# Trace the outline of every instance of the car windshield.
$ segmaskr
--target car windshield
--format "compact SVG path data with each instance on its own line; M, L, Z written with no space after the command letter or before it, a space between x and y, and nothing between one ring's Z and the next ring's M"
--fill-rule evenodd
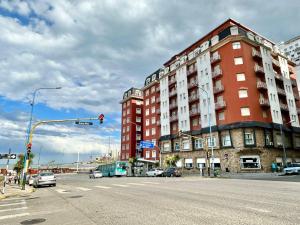
M295 164L292 164L288 167L300 167L300 163L293 163Z
M53 176L55 174L51 173L41 173L40 176Z

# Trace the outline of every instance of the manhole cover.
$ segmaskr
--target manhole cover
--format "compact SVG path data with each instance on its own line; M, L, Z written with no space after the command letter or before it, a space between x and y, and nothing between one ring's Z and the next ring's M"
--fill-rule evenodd
M72 196L68 198L80 198L84 196L78 195L76 196Z
M20 224L25 225L30 225L35 224L42 223L46 221L46 219L42 218L36 218L38 219L25 220L20 223Z

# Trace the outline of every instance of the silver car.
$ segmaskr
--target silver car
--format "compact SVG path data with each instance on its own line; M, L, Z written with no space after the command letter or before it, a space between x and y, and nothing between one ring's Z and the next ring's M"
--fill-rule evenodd
M56 179L55 175L51 172L45 172L38 174L38 176L34 179L33 184L34 187L36 188L40 186L56 186Z
M287 168L284 168L284 173L287 174L300 174L300 163L294 163L290 164Z
M152 169L146 172L146 176L155 176L153 177L158 176L162 176L162 175L164 171L161 169Z
M94 172L93 170L93 172L89 174L89 178L91 179L91 178L95 179L96 178L102 178L103 176L102 172L100 171L95 170Z

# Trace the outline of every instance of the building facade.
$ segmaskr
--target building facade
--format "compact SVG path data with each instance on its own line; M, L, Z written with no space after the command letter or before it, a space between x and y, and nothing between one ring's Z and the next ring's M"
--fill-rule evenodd
M300 107L294 65L285 55L280 53L279 48L269 40L233 20L229 19L202 38L171 58L164 65L159 73L160 121L156 126L160 131L159 145L161 153L161 163L168 156L176 154L180 156L177 166L187 173L195 172L213 166L223 171L238 172L245 171L249 172L270 171L272 162L282 167L284 162L291 162L300 161L300 130L298 113ZM286 157L282 151L286 150Z

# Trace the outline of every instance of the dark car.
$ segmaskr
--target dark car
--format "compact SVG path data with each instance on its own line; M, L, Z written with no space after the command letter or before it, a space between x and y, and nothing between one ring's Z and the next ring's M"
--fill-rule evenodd
M170 167L172 168L168 168L164 171L163 176L168 177L179 177L181 176L181 172L176 168Z

